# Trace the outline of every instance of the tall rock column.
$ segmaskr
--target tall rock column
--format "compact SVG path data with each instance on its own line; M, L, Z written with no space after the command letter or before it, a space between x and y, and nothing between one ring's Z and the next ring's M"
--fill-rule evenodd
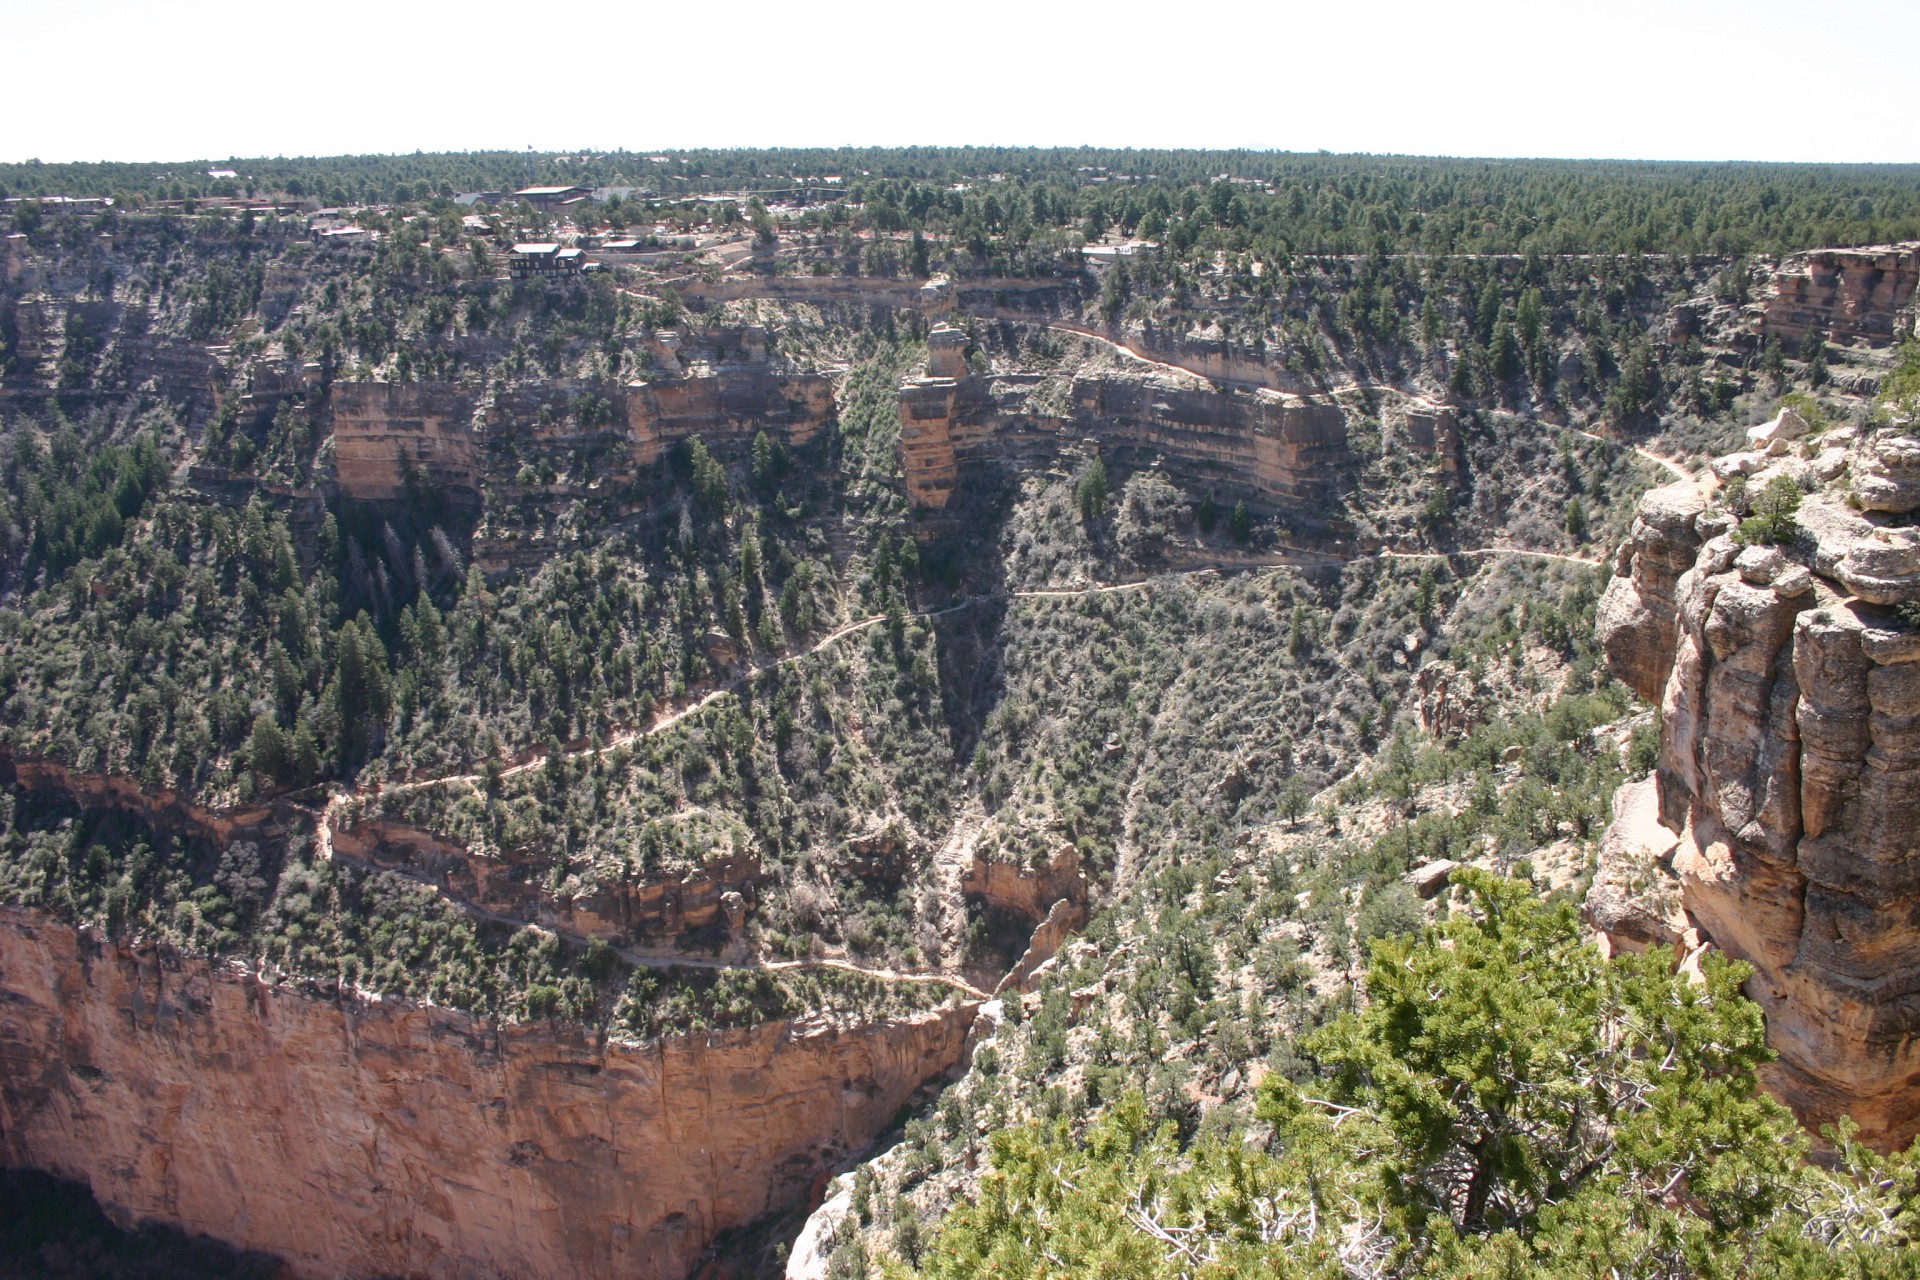
M1741 546L1734 520L1700 484L1675 485L1647 494L1598 613L1599 636L1614 674L1662 708L1662 743L1653 785L1623 788L1587 908L1589 918L1620 946L1709 943L1755 967L1747 990L1767 1014L1769 1042L1779 1054L1767 1083L1812 1126L1850 1114L1876 1147L1902 1146L1920 1132L1920 633L1900 607L1920 600L1920 529L1890 513L1908 509L1908 437L1883 431L1862 440L1843 428L1806 451L1771 450L1773 424L1755 431L1757 450L1715 462L1716 473L1747 475L1751 492L1784 475L1810 489L1797 516L1798 534L1786 547Z

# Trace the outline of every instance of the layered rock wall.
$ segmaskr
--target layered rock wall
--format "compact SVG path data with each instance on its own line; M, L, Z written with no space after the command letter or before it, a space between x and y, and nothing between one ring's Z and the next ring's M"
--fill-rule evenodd
M330 392L337 480L350 497L366 500L392 500L405 496L409 482L431 489L477 489L478 469L472 426L474 406L471 397L454 385L438 383L335 382Z
M1614 673L1662 708L1662 744L1652 787L1623 791L1588 915L1623 945L1707 942L1755 966L1749 992L1766 1010L1770 1042L1780 1055L1770 1082L1806 1121L1819 1124L1850 1113L1877 1146L1904 1144L1920 1131L1920 632L1892 606L1920 599L1920 529L1845 503L1839 484L1852 473L1873 474L1888 438L1852 441L1841 431L1802 457L1760 449L1751 486L1786 473L1815 488L1799 512L1800 535L1787 549L1739 545L1731 535L1735 517L1711 505L1708 487L1686 482L1647 495L1599 610L1599 635ZM1656 818L1668 837L1648 834Z
M1337 404L1272 391L1228 392L1177 385L1168 380L1113 376L1076 378L1071 393L1076 424L1115 451L1160 459L1169 472L1195 489L1217 488L1299 511L1323 500L1345 454L1346 416Z
M681 874L608 881L556 899L545 883L552 856L546 851L520 858L490 857L408 826L371 820L332 830L331 840L334 851L364 865L398 871L436 886L447 896L490 915L588 936L643 941L670 939L684 930L705 928L725 920L724 901L731 892L746 904L753 901L761 875L760 859L751 849L736 853L715 848L705 860Z
M1815 330L1838 342L1863 341L1879 346L1893 340L1901 314L1912 307L1920 277L1920 244L1904 244L1855 249L1824 249L1789 257L1774 276L1771 295L1762 302L1761 331L1793 347Z
M0 909L0 1159L81 1180L122 1218L152 1218L287 1258L302 1275L679 1280L693 1269L717 1232L804 1201L819 1174L882 1131L917 1085L958 1061L974 1014L970 1005L873 1025L773 1022L752 1030L637 1044L603 1043L562 1025L493 1026L441 1009L369 998L326 999L237 968L153 950L120 947L29 910Z
M944 508L959 480L961 459L977 456L981 445L991 438L998 423L997 409L985 379L971 376L951 377L930 376L909 382L901 388L897 406L900 425L899 448L909 501L920 508L936 510Z
M901 463L910 501L922 509L943 509L967 468L1033 450L1035 439L1052 452L1089 444L1132 466L1157 466L1179 483L1196 491L1242 497L1306 516L1330 498L1346 455L1346 419L1339 404L1268 390L1223 392L1187 378L1101 373L1076 377L1069 390L1069 414L1061 419L1001 411L991 378L968 372L952 347L935 345L945 330L930 335L930 371L901 385L898 400ZM1451 449L1450 420L1435 414L1424 421L1429 438Z
M635 462L644 466L657 461L672 444L697 434L710 441L746 440L761 429L788 445L802 445L812 440L835 414L832 381L822 374L778 371L768 366L729 369L717 375L664 380L625 388L624 411Z

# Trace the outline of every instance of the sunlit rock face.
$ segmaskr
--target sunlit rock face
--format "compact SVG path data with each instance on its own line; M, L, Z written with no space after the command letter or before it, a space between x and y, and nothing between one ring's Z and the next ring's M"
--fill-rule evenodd
M1786 548L1741 547L1731 535L1735 521L1693 483L1674 485L1647 495L1599 611L1599 636L1615 675L1661 706L1663 743L1651 791L1623 792L1587 915L1620 946L1709 943L1755 966L1749 992L1767 1012L1770 1042L1780 1055L1769 1083L1811 1125L1851 1114L1876 1146L1904 1145L1920 1130L1920 691L1920 634L1898 607L1920 597L1920 532L1886 514L1905 503L1903 492L1870 508L1848 490L1862 480L1891 491L1902 485L1901 453L1885 433L1862 441L1843 429L1808 449L1764 454L1751 472L1722 458L1714 471L1746 475L1755 489L1782 473L1813 487L1798 513L1799 537ZM1669 838L1646 837L1655 816Z
M29 910L0 910L0 1159L81 1180L123 1219L155 1219L286 1258L302 1276L683 1278L719 1231L805 1202L820 1174L881 1132L917 1086L959 1059L975 1012L972 1004L874 1024L774 1021L754 1029L622 1045L558 1024L508 1027L413 1003L319 993L168 951L123 947Z

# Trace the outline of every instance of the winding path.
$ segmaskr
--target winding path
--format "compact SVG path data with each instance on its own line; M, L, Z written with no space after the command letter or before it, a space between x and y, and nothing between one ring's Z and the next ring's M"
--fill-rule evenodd
M1627 449L1649 462L1665 470L1678 480L1689 481L1699 478L1677 462L1640 446L1578 428L1567 428L1572 434L1613 447Z
M1283 552L1176 570L1126 582L1021 589L1002 594L974 596L944 607L902 615L907 618L928 619L956 613L997 599L1068 599L1141 590L1157 584L1247 568L1299 567L1344 563L1362 559L1444 559L1456 556L1519 555L1590 566L1599 562L1573 554L1497 546L1452 552L1403 551L1389 548L1349 557L1300 552ZM479 786L482 774L460 773L400 783L369 791L334 791L316 816L316 852L322 860L338 859L418 883L474 917L519 929L536 922L490 910L452 893L428 876L402 868L382 867L336 851L332 834L352 803L455 785ZM756 663L728 680L641 725L618 733L601 745L580 747L564 753L566 760L597 756L674 727L768 671L803 660L840 641L887 621L887 615L877 614L849 621L801 648ZM734 962L675 953L647 952L607 942L629 964L660 969L686 967L729 971L834 969L882 981L945 985L981 1001L991 998L964 978L940 971L902 971L864 967L846 959L820 958ZM521 775L543 765L537 756L502 770L502 777ZM544 923L537 926L584 946L592 937Z

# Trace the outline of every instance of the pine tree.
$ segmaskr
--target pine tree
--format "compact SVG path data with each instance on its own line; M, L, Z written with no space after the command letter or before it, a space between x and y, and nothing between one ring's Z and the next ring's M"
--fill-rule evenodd
M1108 479L1103 460L1097 454L1082 473L1076 488L1076 500L1082 520L1091 521L1102 515L1108 496Z

